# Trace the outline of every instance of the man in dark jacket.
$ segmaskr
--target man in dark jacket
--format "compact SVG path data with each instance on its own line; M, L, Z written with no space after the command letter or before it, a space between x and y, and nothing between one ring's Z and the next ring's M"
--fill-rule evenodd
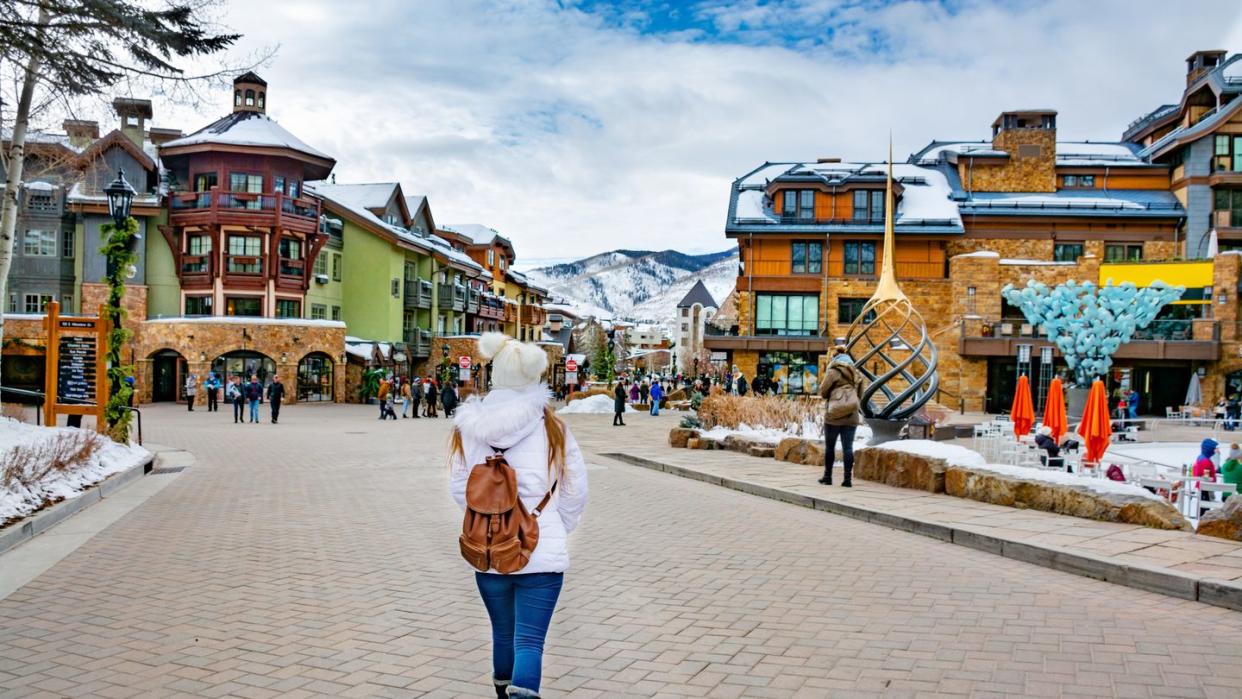
M624 426L623 415L625 411L627 403L627 393L622 380L618 379L614 389L614 417L613 426Z
M259 404L263 395L263 388L256 375L252 375L249 383L245 386L244 393L249 406L249 423L259 423Z
M441 402L445 412L445 416L449 417L453 416L458 400L453 380L447 381L441 394Z
M1035 443L1037 447L1045 451L1046 455L1041 459L1046 466L1059 468L1063 466L1063 459L1059 456L1061 447L1052 436L1052 429L1047 426L1041 426L1038 431L1035 438Z
M736 381L736 391L738 396L745 396L748 390L748 384L744 374L739 371Z
M423 385L420 377L414 377L410 385L410 395L414 410L412 417L416 419L420 418L420 411L422 410L423 396Z
M268 387L267 392L267 396L270 403L271 422L277 425L285 388L281 382L279 376L274 374L272 378L272 382Z
M425 397L426 395L427 417L438 417L437 412L437 403L438 393L436 384L433 378L426 386Z

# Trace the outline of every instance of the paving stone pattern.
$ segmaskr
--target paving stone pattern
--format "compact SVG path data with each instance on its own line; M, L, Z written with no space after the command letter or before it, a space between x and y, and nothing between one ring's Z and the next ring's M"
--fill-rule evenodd
M956 695L1237 697L1242 682L1242 614L1068 575L916 536L591 456L592 500L572 547L574 562L548 641L545 696L705 696ZM454 548L460 515L446 493L446 420L379 422L369 406L295 406L285 410L281 425L233 425L227 416L157 407L146 413L149 440L191 449L199 459L164 490L0 604L0 696L396 696L491 697L487 620L468 571ZM571 424L592 455L647 441L673 424L676 417L632 416L632 428L610 428L610 416L575 416Z

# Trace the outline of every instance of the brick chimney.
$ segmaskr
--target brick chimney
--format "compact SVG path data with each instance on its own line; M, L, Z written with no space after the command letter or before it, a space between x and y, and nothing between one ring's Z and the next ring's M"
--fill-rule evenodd
M87 120L65 119L62 124L64 130L70 141L71 146L79 150L85 148L100 137L98 122Z
M1227 52L1223 50L1202 50L1191 54L1187 59L1187 75L1186 82L1188 86L1207 73L1212 71L1226 59Z
M121 119L120 131L140 148L143 146L146 129L146 122L152 118L153 113L151 100L119 97L113 100L113 108Z
M1009 156L998 167L976 168L974 172L974 190L1005 192L1056 192L1056 112L1052 110L1021 110L1003 112L993 123L992 147L996 151L1002 151Z
M263 79L253 72L247 72L235 78L234 83L233 112L251 112L266 113L266 94L267 84Z

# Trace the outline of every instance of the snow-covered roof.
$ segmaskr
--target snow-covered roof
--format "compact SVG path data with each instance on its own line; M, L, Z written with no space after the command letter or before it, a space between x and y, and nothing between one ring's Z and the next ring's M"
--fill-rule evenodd
M483 267L476 262L465 253L453 248L447 241L433 234L424 239L424 240L431 245L435 252L441 255L450 262L475 272L479 272L483 271Z
M23 183L24 188L30 191L55 191L58 185L40 180L38 181L27 182Z
M1130 145L1123 142L1057 141L1056 146L1056 164L1060 166L1075 167L1106 166L1144 166L1149 164L1138 156ZM954 157L964 156L977 157L1009 157L1007 152L994 149L990 141L960 141L934 142L912 156L911 162L922 165L932 165L944 157L952 162Z
M477 245L483 245L491 243L496 237L505 238L499 232L492 228L482 224L472 223L464 224L448 224L441 226L442 229L461 235L467 238Z
M172 317L162 316L155 318L148 319L144 322L153 323L178 323L209 324L218 323L244 325L252 325L257 324L266 325L307 326L331 328L345 328L346 324L341 321L295 318L272 318L248 316L208 316Z
M77 182L72 185L67 195L67 202L72 203L107 203L107 196L101 192L97 193L87 193L81 182ZM161 206L161 195L140 193L135 195L132 201L133 205L156 207Z
M1085 216L1095 215L1118 216L1180 217L1186 213L1172 192L1160 190L1062 190L1054 193L1036 192L1005 193L1001 192L975 192L959 204L963 211L973 214L1006 215L1062 215Z
M162 144L161 150L208 143L231 145L286 148L327 160L333 160L330 156L310 146L279 125L276 121L265 114L257 112L242 111L230 114L189 135Z
M1140 157L1149 159L1159 157L1179 143L1189 143L1205 136L1212 132L1216 127L1228 120L1242 108L1242 98L1238 98L1220 108L1207 112L1197 123L1190 127L1178 126L1139 153Z
M313 185L316 192L323 196L331 198L338 203L361 209L385 208L392 197L394 191L398 186L396 182L344 184L322 181L317 181L306 185Z
M402 227L385 222L360 203L350 203L350 201L363 202L371 194L362 189L355 189L366 185L340 185L318 181L305 183L305 191L315 195L356 218L361 219L374 226L387 230L399 240L426 253L433 252L442 252L442 248L448 248L442 241L431 235L420 235ZM384 183L384 186L395 187L394 183Z

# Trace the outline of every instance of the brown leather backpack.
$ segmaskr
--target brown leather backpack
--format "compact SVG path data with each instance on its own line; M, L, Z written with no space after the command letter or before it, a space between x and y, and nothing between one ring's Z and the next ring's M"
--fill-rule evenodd
M487 457L486 462L474 466L469 475L466 488L466 508L459 543L462 557L480 572L492 569L505 574L517 572L528 563L538 541L539 529L537 518L549 502L557 486L555 482L534 510L528 513L518 494L516 474L502 453Z

